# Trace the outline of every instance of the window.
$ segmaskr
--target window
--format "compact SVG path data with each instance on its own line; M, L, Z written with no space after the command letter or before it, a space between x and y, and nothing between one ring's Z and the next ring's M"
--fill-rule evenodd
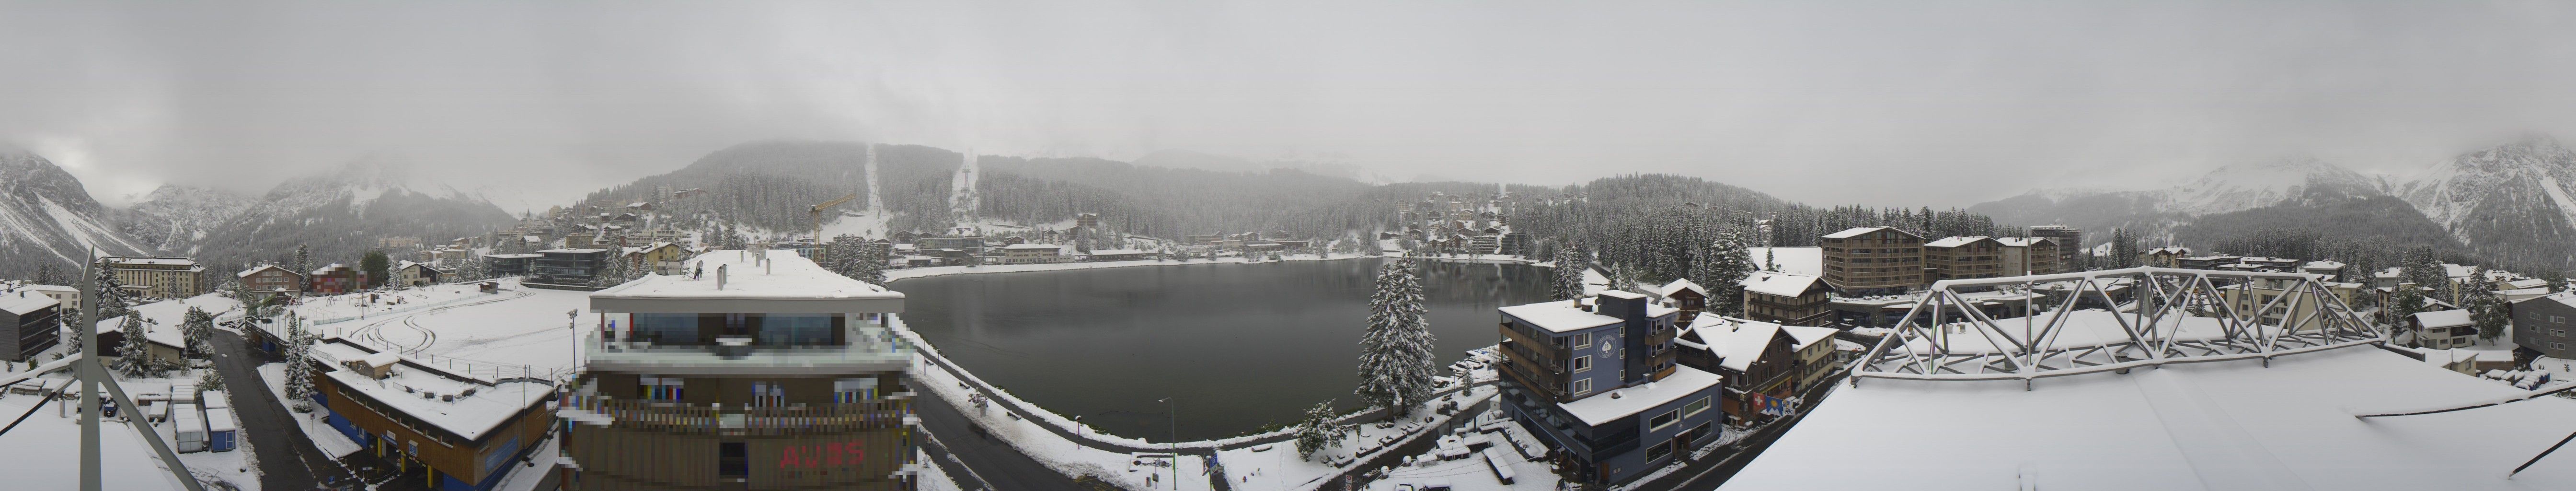
M1570 368L1573 373L1580 373L1588 370L1592 367L1591 360L1591 356L1580 356L1576 357L1571 361Z
M828 344L831 339L831 315L799 314L770 314L759 317L758 344L772 346L811 346Z
M784 406L785 400L783 385L777 382L765 382L755 381L752 385L752 406Z
M1589 347L1592 343L1593 334L1589 333L1585 333L1572 336L1572 345L1576 348L1582 348Z
M1709 408L1711 404L1711 399L1707 397L1703 397L1695 401L1686 404L1681 410L1685 416L1695 416Z
M854 404L877 400L878 383L875 377L842 378L835 382L835 402L841 404Z
M1673 453L1672 448L1674 446L1668 443L1655 445L1648 447L1646 451L1646 457L1648 464L1668 457Z
M1571 395L1581 395L1590 393L1592 390L1592 380L1588 378L1584 379L1578 379L1571 384Z
M1648 421L1648 426L1650 430L1659 431L1673 425L1679 421L1681 411L1677 409L1651 417Z
M679 401L684 399L685 380L680 378L672 377L642 376L640 380L645 400L668 401Z
M2554 323L2565 323L2564 317L2554 315L2549 317L2549 322Z
M698 317L694 314L664 314L638 313L633 315L633 324L634 340L650 343L693 344L698 343Z

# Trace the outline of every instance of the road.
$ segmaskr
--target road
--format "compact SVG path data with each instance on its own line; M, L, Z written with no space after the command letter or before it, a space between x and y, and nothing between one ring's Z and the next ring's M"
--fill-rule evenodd
M298 426L300 422L267 388L257 369L265 361L255 352L246 348L246 341L236 333L216 329L212 341L214 365L221 373L241 427L242 437L249 439L260 469L260 488L271 490L315 490L325 480L344 484L354 481L353 476L334 459L317 448Z
M917 398L913 408L922 421L925 437L922 444L933 460L966 490L1037 491L1067 490L1074 491L1086 489L1074 480L1055 471L1010 447L1002 441L976 429L967 417L940 397ZM956 469L948 460L952 456L966 468Z

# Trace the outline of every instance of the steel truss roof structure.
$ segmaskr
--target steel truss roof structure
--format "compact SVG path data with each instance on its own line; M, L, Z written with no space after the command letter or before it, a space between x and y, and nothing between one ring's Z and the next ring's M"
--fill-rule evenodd
M2388 335L2364 322L2341 298L2331 293L2321 275L2138 267L2077 273L1938 281L1893 330L1853 365L1852 384L1864 378L1928 380L2024 380L2026 389L2032 379L2181 363L2262 358L2267 367L2274 356L2384 342ZM2031 289L2044 286L2066 294L2050 296L2053 306L2025 299L2024 317L1997 320L1960 295L1962 290L2001 288ZM2239 310L2222 290L2246 287L2239 297L2253 295L2257 281L2265 284L2258 290L2281 292L2256 308ZM2089 299L2120 307L2112 311L2076 309L2080 300ZM2070 342L2060 337L2073 329L2103 330L2114 328L2116 332L2089 332ZM2120 303L2112 291L2124 286L2135 303ZM2113 319L2115 327L2095 321L2069 322L2078 316Z

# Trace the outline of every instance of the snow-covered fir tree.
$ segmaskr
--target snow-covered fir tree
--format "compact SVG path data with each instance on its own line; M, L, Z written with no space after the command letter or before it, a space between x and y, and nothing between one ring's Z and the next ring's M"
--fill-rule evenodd
M2471 296L2468 307L2479 339L2491 341L2500 338L2511 325L2510 307L2497 292L2487 288L2479 288L2467 294Z
M2404 254L2404 263L2401 270L2401 278L2405 281L2414 283L2417 287L2434 289L2432 294L2456 305L2458 300L2450 295L2449 278L2446 269L2440 262L2434 249L2429 246L2408 247Z
M128 315L133 301L130 294L117 279L114 270L109 268L103 257L96 267L96 283L92 297L96 302L99 313L97 319L104 320Z
M1708 310L1727 316L1742 315L1742 281L1755 270L1750 253L1739 235L1731 232L1721 234L1706 250L1701 261L1704 267L1696 269L1691 280L1709 290Z
M285 393L291 401L291 406L300 412L311 412L310 399L314 392L311 376L312 372L310 353L314 337L307 333L296 313L290 310L284 318L287 335L285 379Z
M2425 310L2427 303L2419 288L2412 288L2402 287L2396 289L2394 297L2384 309L2388 315L2385 321L2392 326L2404 326L2412 315Z
M158 376L157 363L151 359L145 324L136 316L130 315L123 318L119 330L122 339L117 348L118 357L112 367L121 375L131 378Z
M1312 460L1316 454L1330 447L1337 446L1343 441L1350 430L1350 426L1337 420L1337 415L1332 407L1334 400L1327 400L1318 403L1307 410L1301 419L1296 432L1295 445L1302 459Z
M630 260L621 251L612 249L602 264L600 270L595 272L591 281L591 286L605 288L623 284L635 278L635 268Z
M313 267L310 261L309 246L303 243L299 243L294 254L294 274L301 276L310 275L313 269ZM300 287L309 287L309 280L307 280L305 285L300 285Z
M192 359L205 359L209 356L211 338L214 327L214 316L201 308L191 306L186 312L180 327L183 338L184 348L183 356Z
M1553 261L1554 265L1551 278L1550 292L1552 300L1569 300L1582 296L1584 288L1583 280L1584 276L1583 272L1590 267L1575 247L1561 247L1556 250Z
M883 285L887 280L884 273L887 267L889 251L885 245L862 241L852 257L848 277L871 284Z
M1355 392L1367 403L1386 410L1391 416L1408 415L1412 407L1428 400L1433 392L1433 379L1437 374L1433 359L1436 351L1423 304L1423 291L1410 261L1396 260L1381 267L1372 299L1368 328L1361 341L1363 351L1358 366L1361 383Z

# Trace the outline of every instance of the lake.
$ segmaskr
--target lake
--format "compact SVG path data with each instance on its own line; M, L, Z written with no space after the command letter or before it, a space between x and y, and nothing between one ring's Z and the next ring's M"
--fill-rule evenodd
M1027 401L1117 435L1168 442L1171 432L1162 398L1179 397L1179 437L1188 441L1253 433L1266 424L1292 424L1314 402L1335 398L1341 408L1355 409L1356 364L1375 272L1384 258L1244 264L1163 265L1060 271L950 275L892 281L891 288L908 294L904 321L954 362ZM1498 342L1496 307L1546 300L1547 269L1524 265L1425 262L1423 268L1426 301L1441 366L1464 358L1465 351Z

